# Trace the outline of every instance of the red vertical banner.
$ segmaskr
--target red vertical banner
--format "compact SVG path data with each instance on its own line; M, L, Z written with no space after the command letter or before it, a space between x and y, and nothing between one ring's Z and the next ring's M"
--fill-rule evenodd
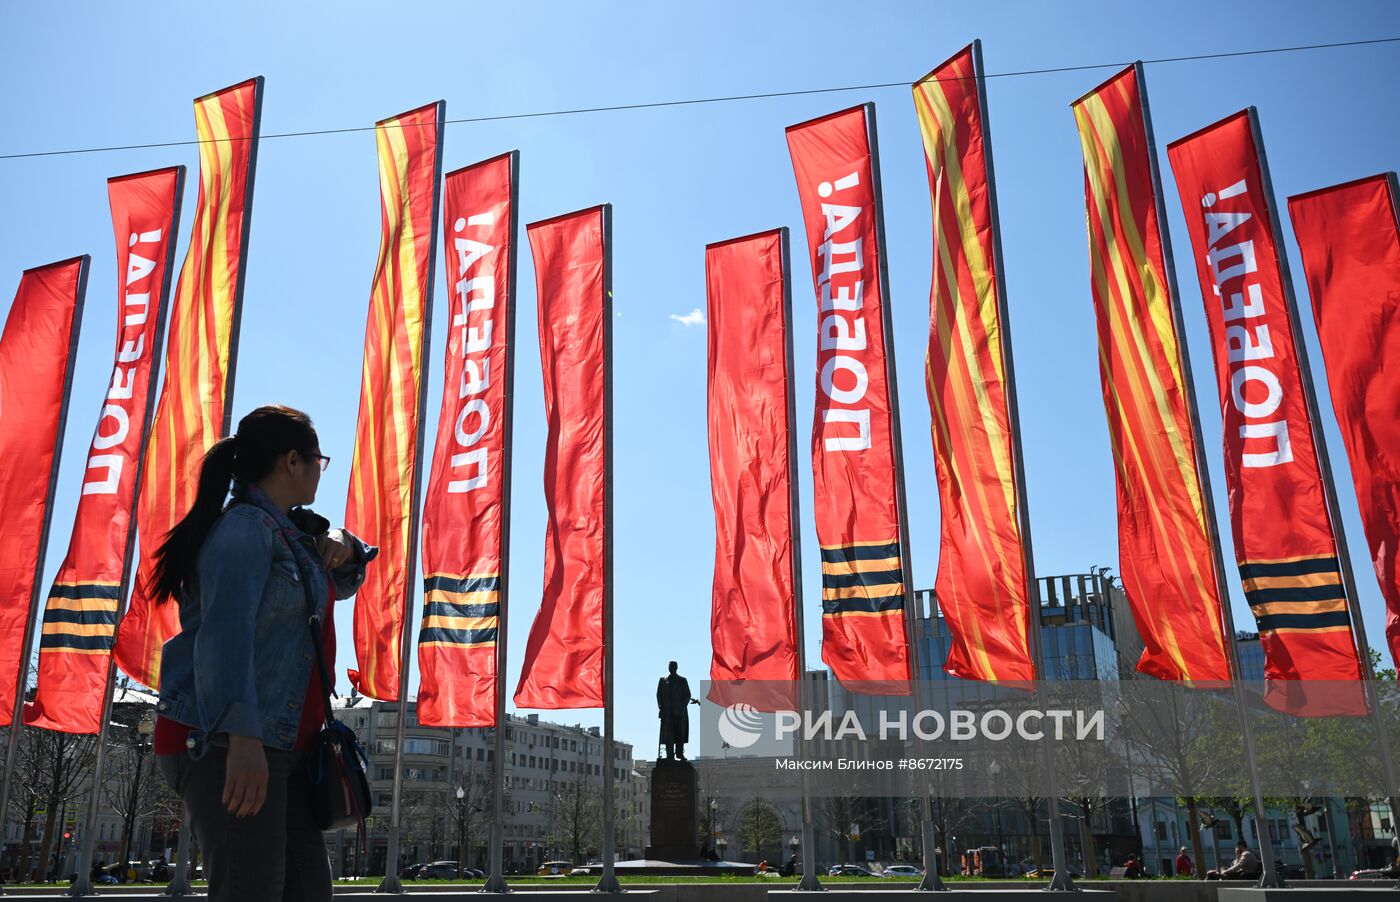
M1248 109L1170 144L1167 151L1190 235L1210 333L1223 421L1223 444L1237 563L1259 631L1268 680L1360 680L1361 673L1316 449L1289 306L1292 301L1279 262L1283 249L1275 243L1275 219L1255 139L1252 112ZM1358 691L1352 701L1364 714L1364 703Z
M1400 396L1400 370L1391 364L1400 359L1400 223L1395 176L1392 172L1288 198L1288 208L1301 252L1335 415L1345 444L1363 524L1386 608L1386 637L1393 661L1400 661L1400 422L1396 404Z
M1026 583L1025 552L1019 521L1012 420L1008 404L998 280L988 153L985 146L979 79L973 46L968 46L912 86L923 141L933 208L934 251L926 373L941 510L940 553L935 593L953 640L944 669L958 677L987 680L1034 680L1029 641L1029 592Z
M37 612L40 570L46 546L90 258L83 256L24 271L0 337L0 458L7 462L0 470L0 509L5 516L4 542L0 544L0 636L0 713L6 726L13 726L17 708L17 691L23 691L33 618Z
M156 553L166 535L191 507L197 492L199 467L207 450L229 430L251 213L263 82L261 76L197 99L194 104L200 159L200 184L190 241L171 304L163 387L148 442L137 504L137 525L140 553L131 600L118 628L114 653L118 667L140 683L158 689L161 652L165 641L180 631L176 604L155 604L153 579Z
M709 245L705 252L708 340L708 415L710 471L716 531L711 620L712 655L710 700L726 706L742 701L762 710L788 709L795 703L789 688L800 678L798 669L797 596L793 499L795 473L789 451L791 445L790 298L788 285L786 228Z
M185 168L181 166L108 179L108 191L117 251L117 338L112 372L90 446L69 548L48 595L40 642L38 682L33 699L25 705L25 724L71 733L88 734L99 732L119 608L129 569L128 561L135 537L133 509L151 418L157 357L160 351L170 288Z
M346 525L351 532L382 550L356 596L353 624L358 667L348 674L358 692L381 701L398 701L404 674L404 641L415 558L417 508L420 489L426 354L431 314L445 104L441 101L375 123L381 194L381 242L369 302L356 437L347 502Z
M906 572L898 504L894 411L886 357L889 341L880 263L878 190L867 106L858 106L787 128L787 139L801 202L818 305L817 389L812 441L815 522L822 560L823 637L822 657L842 683L870 682L859 689L870 694L907 694L911 674L905 608Z
M447 338L442 405L423 514L424 607L418 642L420 684L417 696L417 720L425 726L478 727L495 725L503 640L502 623L508 545L511 399L513 372L516 201L518 190L518 153L513 152L449 173L443 182L444 266L451 291L451 327Z
M610 362L607 351L611 301L608 281L607 206L598 206L526 226L535 266L540 344L548 434L546 439L544 485L548 513L542 602L531 627L514 702L519 707L551 709L604 707L606 577L612 537L607 534L609 481L607 399L610 386Z
M1117 478L1120 573L1145 650L1137 666L1143 672L1169 681L1228 680L1230 676L1222 619L1222 603L1201 485L1193 426L1193 400L1188 396L1165 261L1145 107L1135 67L1129 67L1072 104L1083 151L1088 236L1102 387Z

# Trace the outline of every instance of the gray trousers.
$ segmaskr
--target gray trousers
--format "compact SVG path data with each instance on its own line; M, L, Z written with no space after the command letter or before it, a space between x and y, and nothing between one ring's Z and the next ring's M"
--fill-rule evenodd
M312 819L308 804L308 786L299 759L289 752L265 748L269 770L269 783L265 802L257 814L242 818L232 816L222 802L228 749L211 745L200 759L194 760L187 754L156 756L165 781L179 794L202 853L210 902L260 902L279 899L285 902L329 902L332 897L332 879L328 855L322 833Z

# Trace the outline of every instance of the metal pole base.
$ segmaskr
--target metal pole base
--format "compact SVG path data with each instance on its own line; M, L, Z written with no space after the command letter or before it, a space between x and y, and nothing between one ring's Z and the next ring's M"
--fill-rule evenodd
M91 883L90 874L86 873L80 873L77 879L63 895L68 897L77 898L97 895L96 894Z
M616 894L625 892L617 879L615 874L610 869L605 871L591 892L596 893L612 893Z
M194 895L188 877L190 868L189 861L191 832L188 817L182 824L178 839L174 877L162 894L173 897L181 897Z
M499 873L493 873L486 881L483 886L478 892L485 893L509 893L514 892L509 887L503 876Z
M1076 892L1080 891L1073 881L1067 870L1057 870L1049 884L1045 887L1045 891L1050 892Z
M397 875L387 875L381 882L374 891L375 893L396 894L402 894L404 891L401 881Z
M192 896L193 892L186 877L182 874L178 874L168 885L162 894L166 896L179 898L180 897Z
M924 866L924 875L916 888L916 892L929 892L946 891L948 888L941 879L937 842L931 818L926 816L921 819L922 851ZM925 808L929 807L927 795L924 801Z
M1281 872L1273 868L1267 868L1264 871L1257 886L1261 888L1286 888L1286 883Z
M819 881L815 873L811 874L804 874L796 889L799 892L825 892L826 888Z

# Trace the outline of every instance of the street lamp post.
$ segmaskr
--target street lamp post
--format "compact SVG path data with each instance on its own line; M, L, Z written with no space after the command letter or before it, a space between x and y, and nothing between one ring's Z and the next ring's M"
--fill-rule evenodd
M726 853L728 842L726 838L721 834L715 841L716 847L721 861L727 861Z
M797 860L797 853L800 846L800 840L798 836L794 834L790 838L788 845L790 850L790 858L789 860L795 863Z
M1000 803L997 799L993 798L992 810L997 838L997 844L1001 861L1000 866L1004 874L1009 871L1000 811ZM1001 770L1001 765L993 759L987 767L993 784L992 788L995 792L997 777Z
M123 874L128 865L140 795L140 786L142 779L144 759L151 746L151 739L154 729L154 717L148 712L138 723L136 727L137 736L134 746L136 757L136 767L126 814L122 856L121 860Z
M465 799L465 789L459 785L456 789L458 839L457 848L457 876L460 881L464 876L465 841L465 814L466 810Z

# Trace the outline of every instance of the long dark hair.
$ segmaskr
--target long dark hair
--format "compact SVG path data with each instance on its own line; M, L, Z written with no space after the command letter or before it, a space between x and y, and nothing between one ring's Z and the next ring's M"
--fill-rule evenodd
M191 509L169 533L156 553L154 579L156 600L179 599L181 589L194 570L199 552L210 530L222 512L233 482L254 483L270 473L279 458L293 450L309 456L318 449L318 439L310 417L303 412L281 405L269 405L255 409L240 420L235 433L216 442L205 455L201 465L196 499Z

